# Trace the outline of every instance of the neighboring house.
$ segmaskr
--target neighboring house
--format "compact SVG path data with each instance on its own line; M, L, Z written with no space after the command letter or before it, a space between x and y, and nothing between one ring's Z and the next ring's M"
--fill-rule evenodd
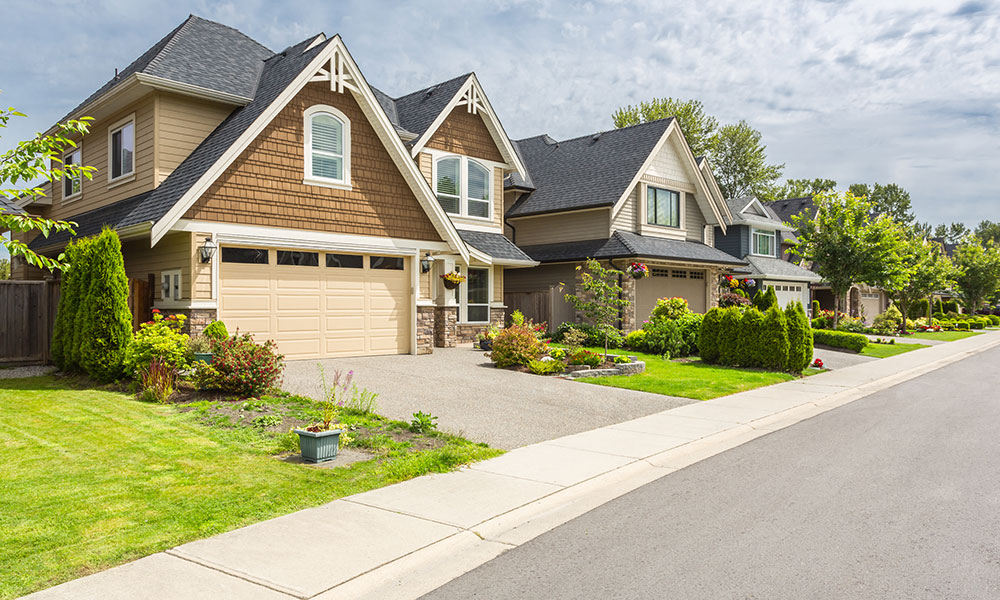
M517 149L527 169L528 178L514 172L505 183L506 231L517 246L541 266L506 273L505 301L510 308L522 308L527 316L548 321L551 326L582 319L564 299L565 293L576 293L580 272L575 269L588 258L601 259L622 270L632 261L646 263L652 276L638 280L623 278L624 297L633 303L622 313L620 327L627 332L642 326L660 297L684 296L694 311L703 312L717 303L720 275L747 263L714 247L714 230L727 231L728 208L705 160L694 158L675 119L665 119L562 141L543 135L517 141Z
M34 214L77 222L77 236L93 235L108 225L120 233L128 278L150 281L157 309L188 315L194 334L215 318L224 320L229 328L276 340L280 352L290 359L423 352L471 338L487 324L502 322L505 271L537 264L503 236L503 177L526 172L473 73L395 99L369 86L340 37L314 36L276 53L230 27L192 16L64 117L94 116L91 132L64 159L96 167L94 179L59 181L47 201L27 205ZM56 254L70 239L58 234L29 243L34 250ZM456 270L468 278L456 291L446 290L439 275ZM23 268L21 278L42 276Z
M862 318L869 323L888 308L890 302L885 292L880 289L863 284L857 284L850 289L847 296L847 313L854 317ZM816 208L812 196L765 202L765 206L781 221L789 225L793 225L792 215L800 215L809 219L815 214ZM821 281L811 285L813 299L817 300L823 310L834 310L835 299L830 286ZM786 260L798 261L797 257L788 253L788 248L796 243L794 232L790 232L782 241L783 255Z
M783 223L777 214L754 197L746 197L726 200L732 217L726 233L718 227L715 233L715 244L717 248L746 261L749 265L745 275L755 280L759 289L774 288L780 306L784 307L790 301L801 301L806 310L810 310L811 299L810 284L818 284L822 278L815 273L787 259L788 254L782 242L795 239L792 227Z

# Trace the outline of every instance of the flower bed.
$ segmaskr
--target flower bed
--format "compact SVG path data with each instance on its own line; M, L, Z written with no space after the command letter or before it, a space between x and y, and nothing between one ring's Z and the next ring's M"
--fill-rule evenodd
M568 366L566 375L570 378L592 377L623 376L635 375L644 372L646 367L645 362L641 361L635 356L628 356L629 362L625 363L613 362L606 362L594 369L588 365L576 365Z

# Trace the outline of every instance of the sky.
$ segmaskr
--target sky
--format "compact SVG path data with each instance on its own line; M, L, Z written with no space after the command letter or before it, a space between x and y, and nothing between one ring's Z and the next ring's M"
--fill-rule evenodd
M722 124L745 120L762 132L770 162L785 164L785 178L834 178L842 189L855 182L897 183L910 192L917 218L934 224L961 220L972 226L983 219L1000 219L1000 2L844 1L785 2L756 0L559 2L422 0L418 2L336 1L175 1L167 2L39 0L5 12L0 28L0 106L13 106L29 115L0 131L0 152L50 125L191 14L231 25L277 52L316 33L341 34L370 84L396 96L475 70L509 135L515 139L546 133L561 140L611 128L615 108L662 96L699 100Z

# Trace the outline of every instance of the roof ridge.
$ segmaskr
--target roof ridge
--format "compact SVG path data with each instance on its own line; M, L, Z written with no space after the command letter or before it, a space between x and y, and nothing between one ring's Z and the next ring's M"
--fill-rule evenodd
M626 240L624 236L620 235L622 233L620 230L616 230L613 235L613 237L616 237L630 252L634 253L638 253L637 249L631 244Z
M194 15L189 13L188 17L180 26L176 28L169 34L166 42L152 58L147 62L145 67L141 70L146 71L151 66L158 64L160 59L164 56L166 51L174 46L178 35L188 27L197 17Z
M249 41L254 43L262 49L272 54L276 53L270 48L269 48L250 36L236 28L220 22L198 16L199 15L190 14L189 18L193 18L202 21L216 25L234 32L238 34ZM315 38L317 34L316 34L311 37Z
M474 75L474 70L466 73L425 87L412 92L401 95L397 97L393 97L386 94L386 95L395 102L405 98L427 92L428 91L442 86L460 79L466 79Z
M665 117L667 118L658 119L624 127L593 132L575 137L562 140L555 140L556 143L559 144L590 138L596 135L601 135L618 132L654 124L665 122L669 125L669 121L675 119L675 117ZM548 135L549 134L540 134L535 136L531 136L517 141L524 141Z

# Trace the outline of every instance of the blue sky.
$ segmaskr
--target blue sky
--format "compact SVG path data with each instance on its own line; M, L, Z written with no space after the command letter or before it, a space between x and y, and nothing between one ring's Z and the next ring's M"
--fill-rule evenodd
M2 134L0 151L48 126L192 13L236 27L276 51L318 32L341 34L370 82L395 96L468 71L476 71L509 134L515 139L545 132L559 139L610 128L615 108L658 95L698 99L724 123L744 119L762 131L771 161L786 164L786 177L830 177L845 187L852 182L896 182L911 192L919 220L932 222L1000 220L1000 182L1000 7L996 3L895 1L861 2L759 2L754 0L586 2L459 2L434 0L406 3L363 1L136 2L124 0L77 2L65 0L22 3L14 14L6 10L0 28L5 60L0 68L0 103L29 113Z

